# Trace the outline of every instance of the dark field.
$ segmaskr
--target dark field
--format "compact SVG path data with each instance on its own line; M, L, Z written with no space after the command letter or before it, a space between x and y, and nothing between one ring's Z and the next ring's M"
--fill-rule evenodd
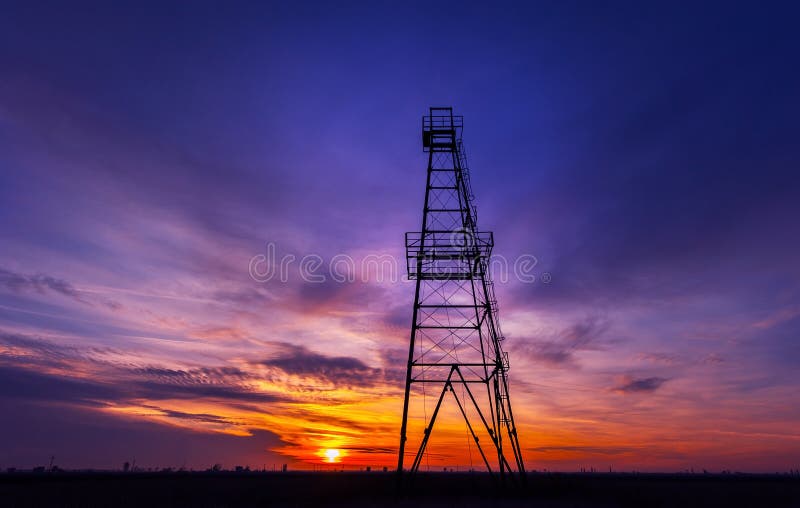
M174 507L341 506L372 507L395 506L439 506L465 508L480 506L515 507L527 506L542 507L768 507L773 506L800 507L800 477L747 475L561 474L530 474L524 488L503 492L497 491L488 475L462 473L422 474L417 477L413 494L397 497L394 474L383 473L290 473L110 473L0 474L0 507L62 506L77 507L113 506L130 507Z

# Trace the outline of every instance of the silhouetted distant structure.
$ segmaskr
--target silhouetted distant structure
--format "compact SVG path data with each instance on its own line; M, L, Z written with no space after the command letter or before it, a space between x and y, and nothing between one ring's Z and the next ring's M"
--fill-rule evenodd
M429 155L421 232L405 233L408 277L417 281L408 359L398 465L398 473L402 477L411 412L424 419L425 425L409 471L412 476L418 471L446 395L450 392L465 423L469 442L473 442L482 461L490 473L517 479L524 475L524 467L508 390L508 357L500 345L504 339L499 326L497 304L488 265L493 245L493 233L479 231L466 159L461 139L463 116L453 116L452 108L432 108L422 121L423 150ZM430 415L425 405L426 390L432 390L437 401ZM489 437L482 442L479 435Z

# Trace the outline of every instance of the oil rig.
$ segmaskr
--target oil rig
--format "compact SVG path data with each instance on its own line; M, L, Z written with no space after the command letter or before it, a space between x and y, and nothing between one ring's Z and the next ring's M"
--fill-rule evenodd
M504 482L509 478L517 482L524 480L525 471L508 389L509 359L502 347L504 338L499 325L497 302L488 264L494 243L492 232L478 231L477 216L466 157L462 141L463 116L454 115L451 107L431 107L422 120L422 150L429 155L421 231L405 233L405 241L408 277L416 283L410 339L397 470L401 485L419 471L434 436L434 427L439 421L444 438L454 430L453 420L463 420L466 440L444 442L449 453L458 453L457 447L472 460L473 450L489 473ZM414 447L408 447L410 433ZM406 467L407 453L411 465ZM430 395L432 408L427 407Z

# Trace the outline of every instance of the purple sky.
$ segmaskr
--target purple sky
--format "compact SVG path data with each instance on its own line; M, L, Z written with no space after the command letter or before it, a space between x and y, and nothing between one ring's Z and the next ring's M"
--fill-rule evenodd
M123 3L34 4L21 1L0 7L0 467L43 465L52 454L63 467L116 467L133 458L146 467L287 463L308 468L325 448L340 447L355 464L391 464L397 439L413 286L405 281L303 282L293 264L288 282L252 280L248 264L272 242L279 256L393 255L404 269L402 234L419 227L426 161L420 145L420 117L430 105L451 105L462 115L481 227L495 232L496 253L512 260L526 253L538 258L534 273L551 275L551 283L510 281L497 289L510 358L512 391L528 467L562 469L585 467L666 470L693 468L777 471L800 466L800 264L800 143L800 43L790 6L579 4L559 2L472 6L462 4L350 5Z

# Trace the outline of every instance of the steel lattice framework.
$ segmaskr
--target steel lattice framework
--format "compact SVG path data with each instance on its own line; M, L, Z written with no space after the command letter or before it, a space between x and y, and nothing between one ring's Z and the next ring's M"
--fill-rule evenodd
M469 443L474 442L485 466L492 475L517 478L524 476L524 467L508 390L508 357L501 345L504 338L499 327L497 304L488 266L493 244L493 233L479 231L465 154L461 140L463 117L453 115L452 108L430 108L429 114L422 119L423 150L428 154L427 180L421 232L406 233L407 276L416 282L397 472L402 475L406 450L410 403L413 390L433 389L437 402L428 419L427 410L423 419L425 426L408 472L412 475L418 471L448 391L466 424ZM488 436L489 445L482 443L479 436Z

